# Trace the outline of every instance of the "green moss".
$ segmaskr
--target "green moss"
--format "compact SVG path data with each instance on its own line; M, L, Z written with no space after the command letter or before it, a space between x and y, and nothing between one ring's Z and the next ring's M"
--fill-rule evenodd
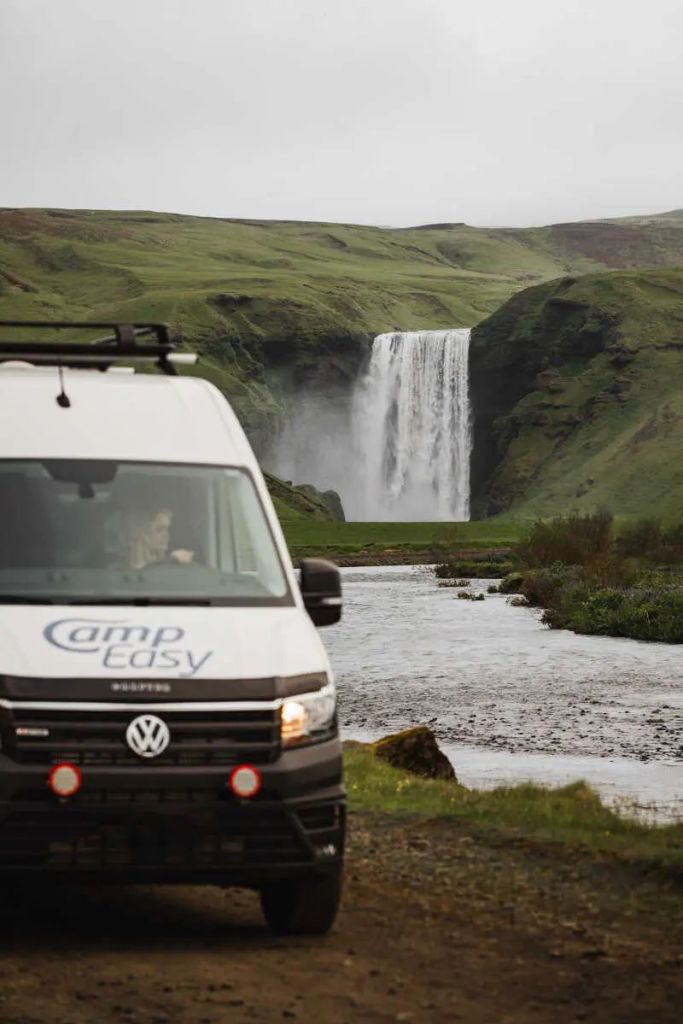
M458 820L509 836L581 846L594 851L604 851L626 858L683 867L683 826L649 827L620 816L605 807L592 789L582 782L559 788L525 785L482 791L468 789L451 781L426 780L399 770L375 757L370 747L354 744L345 751L345 772L351 810L379 811L408 816L439 817Z
M298 488L267 473L264 476L280 522L284 527L293 522L323 521L327 522L333 519L331 511L325 503L309 492Z
M513 570L513 564L509 559L503 558L497 560L472 558L467 560L455 560L435 565L435 575L440 579L459 579L463 577L480 579L493 578L501 578L508 575Z
M326 557L339 557L366 552L370 555L381 556L386 553L398 556L403 552L407 555L423 553L426 561L442 561L450 552L465 550L472 552L508 548L516 542L523 530L519 524L498 519L494 521L451 524L420 522L415 523L314 521L291 520L283 524L290 550L294 556L319 555Z
M568 628L580 633L631 638L635 640L673 643L683 643L683 585L679 585L678 589L670 590L633 588L628 590L608 587L590 588L585 586L565 588L545 614L544 621L557 628Z
M678 456L683 438L683 269L598 274L548 283L519 294L473 332L471 360L475 420L474 503L478 515L505 511L521 518L609 506L625 516L651 512L674 515L683 502L683 465Z

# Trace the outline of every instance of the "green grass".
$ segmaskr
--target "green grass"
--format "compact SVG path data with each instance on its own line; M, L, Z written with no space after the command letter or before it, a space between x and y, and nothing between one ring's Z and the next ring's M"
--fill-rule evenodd
M327 382L344 387L355 378L373 334L381 331L478 325L471 352L475 401L486 405L476 424L476 460L489 435L495 435L488 466L475 473L478 512L507 511L520 518L607 503L624 516L656 508L671 516L683 506L683 464L679 456L683 439L683 270L661 269L683 265L683 217L677 212L654 217L529 229L477 229L463 224L394 229L339 224L224 220L134 211L0 210L0 318L159 319L182 331L189 346L202 354L197 372L215 382L229 397L258 452L265 453L287 401L279 375L313 388ZM338 541L344 547L375 542L348 535ZM424 544L421 538L396 543Z
M212 379L229 395L256 445L265 444L278 414L278 397L265 371L284 365L304 373L323 364L326 376L348 381L355 375L369 337L381 331L472 325L480 322L521 288L568 273L586 273L607 267L683 262L683 222L673 215L606 225L533 229L479 229L463 225L392 229L341 224L225 220L133 211L0 210L0 315L5 318L158 319L182 330L189 344L203 353L199 372Z
M263 473L277 514L282 525L286 528L293 523L300 523L320 521L324 523L331 520L332 514L325 504L317 498L267 473Z
M474 400L480 436L492 435L494 442L478 468L476 503L479 513L504 510L508 516L526 518L607 506L623 517L652 513L676 519L683 508L683 324L683 268L593 275L544 285L520 294L475 331L471 358Z
M585 634L625 637L643 641L683 644L683 589L679 584L678 589L632 588L628 591L607 587L596 588L580 587L569 588L557 607L550 608L544 616L544 621L556 627L566 628Z
M502 593L520 593L530 605L544 608L543 622L554 628L566 628L582 634L624 637L644 641L683 643L683 525L679 522L672 527L654 518L641 519L616 527L610 514L603 510L595 513L575 513L536 523L515 548L516 571L506 577L500 587ZM456 567L436 566L437 576L442 568L457 576Z
M430 818L442 818L463 821L485 830L494 830L510 837L565 844L598 852L602 851L630 859L683 867L683 824L672 826L648 826L612 812L603 805L593 790L581 781L558 789L531 785L500 788L488 791L471 790L454 783L428 780L397 770L374 756L370 747L349 745L345 753L345 771L351 809Z
M349 522L301 520L283 521L284 532L291 551L294 555L352 555L361 552L377 555L389 551L422 552L435 553L457 550L486 550L492 548L507 548L520 538L522 527L518 524L495 520L464 523L429 523Z

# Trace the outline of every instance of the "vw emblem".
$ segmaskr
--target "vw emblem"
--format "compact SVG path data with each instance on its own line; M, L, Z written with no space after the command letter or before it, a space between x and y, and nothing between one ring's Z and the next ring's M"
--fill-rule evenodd
M129 747L134 753L143 758L151 758L156 757L163 753L169 745L171 737L169 729L165 722L156 716L150 714L146 714L137 717L131 721L126 731L126 740Z

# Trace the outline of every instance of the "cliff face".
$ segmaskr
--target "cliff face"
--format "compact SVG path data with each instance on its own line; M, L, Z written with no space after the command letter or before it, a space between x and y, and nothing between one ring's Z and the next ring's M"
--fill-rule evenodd
M621 272L562 279L520 292L473 331L470 362L474 422L473 511L478 517L504 512L525 516L606 505L621 513L653 513L678 515L683 507L683 464L679 454L683 440L683 269L655 271Z

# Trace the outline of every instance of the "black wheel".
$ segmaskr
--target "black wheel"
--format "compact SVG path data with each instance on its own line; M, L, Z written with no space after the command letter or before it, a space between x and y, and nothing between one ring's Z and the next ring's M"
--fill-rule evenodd
M335 920L341 897L342 871L341 866L335 871L321 875L312 875L303 879L271 883L264 886L260 893L262 909L267 923L274 931L290 934L324 934L330 929Z

